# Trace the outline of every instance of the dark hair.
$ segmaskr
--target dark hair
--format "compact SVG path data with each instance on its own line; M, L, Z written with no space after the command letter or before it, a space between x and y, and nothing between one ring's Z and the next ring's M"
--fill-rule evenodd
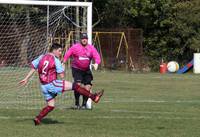
M51 53L54 49L58 49L63 47L61 45L57 43L53 43L49 50Z

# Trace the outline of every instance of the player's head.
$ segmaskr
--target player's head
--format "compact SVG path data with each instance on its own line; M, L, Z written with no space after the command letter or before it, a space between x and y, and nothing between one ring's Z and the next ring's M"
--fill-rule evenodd
M62 52L62 46L61 45L57 43L53 43L52 46L51 46L49 51L55 55L55 56L59 58L61 56Z
M81 44L84 46L86 46L88 43L88 37L87 33L81 33L81 37L80 35L81 40Z

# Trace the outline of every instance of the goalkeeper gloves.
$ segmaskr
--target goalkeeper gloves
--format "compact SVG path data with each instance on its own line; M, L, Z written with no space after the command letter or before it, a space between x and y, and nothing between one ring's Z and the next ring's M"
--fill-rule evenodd
M95 71L96 70L98 69L98 64L96 63L94 64L92 64L92 65Z

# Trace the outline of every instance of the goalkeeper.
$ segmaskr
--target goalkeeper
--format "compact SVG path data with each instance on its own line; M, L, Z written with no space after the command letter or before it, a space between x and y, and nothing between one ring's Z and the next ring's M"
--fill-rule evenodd
M73 59L71 64L72 70L72 75L74 79L74 82L83 87L87 90L90 91L92 87L92 83L93 77L92 73L90 69L90 64L93 59L95 62L95 64L92 64L92 65L96 71L98 67L98 63L99 65L101 61L100 56L96 49L93 45L88 44L88 38L87 33L81 33L81 38L80 43L76 43L70 47L68 51L66 52L64 56L63 63L65 63L69 58L70 56ZM75 99L75 109L79 109L80 107L79 101L80 93L76 91L76 88L74 93ZM87 96L83 96L83 100L81 108L84 109L86 108L86 105L88 98Z
M20 81L20 84L23 85L27 84L27 83L29 79L34 73L37 69L38 72L41 85L42 92L47 104L41 111L39 114L34 120L35 125L39 125L40 124L42 119L50 112L54 109L55 105L55 98L57 94L61 94L65 91L70 90L75 90L80 94L81 94L90 98L97 104L103 94L103 91L93 94L84 88L80 87L78 84L63 80L58 80L57 78L57 74L62 78L64 78L64 69L59 59L61 55L62 51L62 49L61 45L57 44L53 44L50 49L50 53L45 54L40 56L36 59L32 61L32 68L24 79Z

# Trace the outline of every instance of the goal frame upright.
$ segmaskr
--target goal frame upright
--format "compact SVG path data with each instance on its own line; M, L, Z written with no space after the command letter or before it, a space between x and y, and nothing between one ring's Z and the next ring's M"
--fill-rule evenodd
M69 2L63 1L42 1L26 0L14 0L16 1L10 0L0 0L0 4L4 4L21 5L41 5L46 6L44 5L49 6L68 6L87 7L87 27L88 41L91 45L92 43L92 2L73 2L67 1Z

